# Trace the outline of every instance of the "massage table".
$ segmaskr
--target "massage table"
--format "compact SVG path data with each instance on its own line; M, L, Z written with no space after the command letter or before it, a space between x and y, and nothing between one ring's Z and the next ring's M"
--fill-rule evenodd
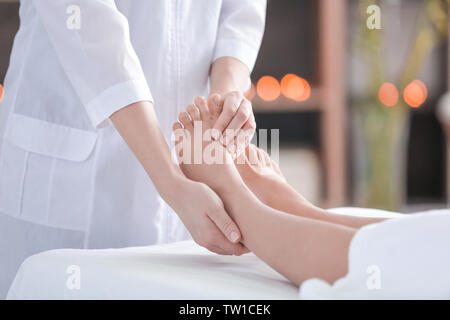
M420 214L411 220L396 219L365 227L355 237L350 248L349 259L349 274L338 281L332 286L319 279L311 279L304 282L299 293L299 288L286 279L251 253L239 257L216 255L190 241L144 247L95 250L63 249L44 252L30 257L24 261L8 293L8 299L226 299L296 299L300 298L309 299L386 298L415 298L416 293L431 297L450 296L450 278L447 274L450 267L449 253L440 252L440 263L436 269L432 248L413 244L416 238L409 239L408 230L419 225L423 232L430 234L430 230L437 230L430 237L430 245L436 247L447 241L448 232L438 232L436 226L444 231L450 224L450 210L442 210L437 212ZM365 267L378 263L383 273L383 290L368 290L366 283L369 276ZM344 208L332 210L338 214L369 216L399 217L400 215L383 211ZM410 253L401 255L411 249L388 250L385 244L396 243L400 246L414 245L413 253L421 254L429 265L417 264L417 257ZM438 277L441 290L432 287L418 290L416 281L433 282L432 276ZM435 269L423 279L417 279L422 266ZM371 239L379 233L381 247L368 249L368 245L376 242ZM404 238L396 224L401 220L409 222L400 226L407 232ZM407 291L396 291L402 280ZM400 265L404 261L411 270ZM410 272L413 281L408 278ZM434 219L424 218L428 215Z
M164 245L119 249L97 250L60 250L48 251L31 257L23 263L9 292L8 299L296 299L298 295L298 288L269 267L251 253L240 257L216 255L197 245L192 240ZM67 284L72 274L70 271L78 268L80 277L79 289Z

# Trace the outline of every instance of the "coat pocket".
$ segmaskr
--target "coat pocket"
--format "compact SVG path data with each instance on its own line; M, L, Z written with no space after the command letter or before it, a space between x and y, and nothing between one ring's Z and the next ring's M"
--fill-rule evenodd
M79 162L86 160L93 151L97 138L98 133L94 131L87 131L59 125L17 114L12 114L6 132L5 139L20 148L34 153L65 160Z
M0 167L1 183L0 208L4 208L5 213L30 221L45 225L73 230L84 230L90 202L90 191L94 167L93 153L98 137L98 133L94 131L86 131L59 125L17 114L12 114L8 122Z

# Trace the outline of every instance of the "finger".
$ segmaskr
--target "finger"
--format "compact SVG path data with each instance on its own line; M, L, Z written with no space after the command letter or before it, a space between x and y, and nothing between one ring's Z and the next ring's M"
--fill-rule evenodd
M199 246L203 247L209 251L220 255L229 255L231 254L220 247L216 245L207 243L200 241L194 239L194 240ZM226 238L225 240L227 241Z
M222 98L223 102L223 107L222 111L213 127L215 129L224 134L225 129L226 129L233 118L241 103L243 99L243 94L236 91L226 95Z
M237 140L237 158L242 152L246 151L245 150L250 144L256 129L256 125L255 118L253 112L252 112L250 117L239 132Z
M230 242L235 244L240 242L241 236L239 229L232 219L228 215L224 208L219 208L208 213L209 217L222 233Z
M216 115L220 115L222 111L223 107L223 104L221 100L221 96L220 95L215 93L215 94L210 95L207 102L209 110L214 114ZM213 140L217 141L220 139L221 135L221 131L218 130L212 127L211 132L211 136Z
M236 243L234 250L234 255L239 256L250 252L250 250L241 243L237 244Z
M249 251L245 246L240 243L230 243L229 241L223 234L219 233L215 246L220 248L222 252L225 252L223 254L229 255L230 254L238 256L249 252Z
M252 114L252 108L251 104L248 100L244 99L241 103L238 109L230 123L228 125L225 132L222 143L226 145L232 142L233 138L237 135L240 130L246 123L250 118Z
M202 96L197 96L194 100L196 106L199 110L200 111L200 115L204 114L208 112L208 109L206 101L204 97Z
M232 243L225 236L217 227L214 221L208 216L208 220L207 224L202 228L205 230L210 230L210 233L204 237L203 246L209 250L218 254L225 255L241 255L248 252L248 249L240 243Z
M251 116L244 125L242 129L243 133L244 131L247 137L246 144L247 145L249 145L255 133L256 129L256 123L255 118L253 113L252 111Z
M225 250L218 246L212 245L208 247L207 246L207 251L208 250L219 255L232 255L232 253Z

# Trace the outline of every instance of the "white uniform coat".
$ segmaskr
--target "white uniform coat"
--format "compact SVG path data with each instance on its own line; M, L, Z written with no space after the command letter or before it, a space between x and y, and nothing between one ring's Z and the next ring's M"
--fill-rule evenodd
M208 95L208 76L211 63L219 57L230 56L238 59L252 69L256 59L264 28L266 2L261 0L22 0L20 8L21 25L15 39L5 83L5 95L0 110L0 299L4 295L20 263L29 255L52 248L101 248L148 245L185 239L188 235L175 213L162 201L145 172L109 120L110 114L131 103L144 100L153 100L160 125L166 138L170 142L171 126L177 116L197 95Z

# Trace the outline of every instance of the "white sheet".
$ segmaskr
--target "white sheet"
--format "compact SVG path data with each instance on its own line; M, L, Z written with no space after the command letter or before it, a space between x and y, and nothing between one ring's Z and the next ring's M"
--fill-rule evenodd
M298 288L251 254L240 257L215 255L200 247L190 240L168 245L134 248L102 250L58 250L45 252L31 257L23 263L9 292L8 299L294 299L298 297ZM74 265L80 268L80 290L71 290L65 285L68 279L67 268Z
M331 286L318 279L307 280L302 286L299 294L298 288L251 254L240 257L215 255L189 241L167 245L135 248L100 250L57 250L45 252L28 258L22 265L8 294L8 299L295 299L300 298L304 299L387 298L435 298L450 297L450 278L447 272L450 268L450 209L439 212L422 214L372 225L361 229L353 239L349 256L349 274ZM400 216L389 212L348 208L331 210L342 214L380 216ZM71 277L66 270L71 266L80 267L80 289L68 289L67 282ZM366 284L375 271L366 269L372 266L379 266L382 288L370 290Z

